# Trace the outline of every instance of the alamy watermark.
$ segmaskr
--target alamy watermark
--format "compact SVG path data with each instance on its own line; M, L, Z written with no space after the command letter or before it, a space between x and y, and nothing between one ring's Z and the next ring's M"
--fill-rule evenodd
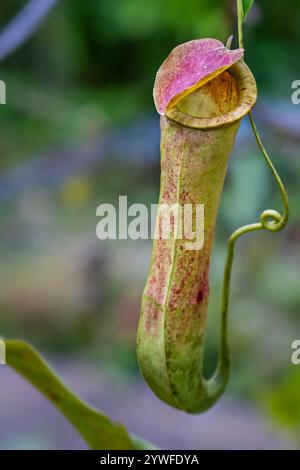
M0 80L0 104L6 104L6 83L2 80Z
M4 341L0 339L0 365L6 364L6 346Z
M294 340L291 345L293 352L291 356L291 362L295 365L300 365L300 340Z
M102 219L97 223L96 232L97 238L101 240L109 239L113 240L118 239L130 239L134 240L143 239L159 239L163 240L174 239L184 240L186 250L198 250L202 249L204 242L204 205L202 204L151 204L150 212L145 204L137 203L128 206L127 196L119 196L119 203L117 208L112 204L105 203L98 206L95 214Z
M300 80L294 80L292 83L291 88L294 90L291 96L291 100L293 104L298 105L300 104Z

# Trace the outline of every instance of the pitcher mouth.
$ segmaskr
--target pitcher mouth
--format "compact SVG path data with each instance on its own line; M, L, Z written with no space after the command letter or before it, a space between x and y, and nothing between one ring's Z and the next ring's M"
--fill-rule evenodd
M181 100L172 108L166 110L166 116L171 120L183 126L198 129L210 129L232 124L240 120L249 113L255 104L257 97L257 89L255 79L252 73L244 61L241 60L214 78L205 85L197 90L186 96Z

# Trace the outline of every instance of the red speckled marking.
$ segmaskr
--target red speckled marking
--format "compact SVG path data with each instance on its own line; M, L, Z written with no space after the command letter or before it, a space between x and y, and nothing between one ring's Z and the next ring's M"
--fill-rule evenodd
M152 302L148 302L148 305L146 310L146 314L145 327L147 332L156 335L158 330L158 326L157 323L159 319L160 313L159 308Z
M164 156L161 166L161 182L163 189L160 200L160 203L171 205L178 202L178 185L182 160L182 148L185 142L185 137L183 132L176 132L171 140L162 143L162 152ZM146 295L152 297L160 304L164 304L167 294L169 276L172 268L172 255L175 243L173 239L167 240L162 240L162 227L160 223L159 228L159 239L154 242L154 256L151 273L147 286ZM171 228L174 229L174 218L171 218ZM162 127L165 125L162 121Z

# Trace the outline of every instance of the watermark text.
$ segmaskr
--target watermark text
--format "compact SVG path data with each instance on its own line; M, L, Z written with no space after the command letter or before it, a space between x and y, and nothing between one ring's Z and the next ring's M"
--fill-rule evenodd
M102 240L109 239L113 240L118 239L129 239L133 240L144 239L165 240L176 239L185 241L185 248L188 250L198 250L202 249L204 242L204 204L182 204L175 203L171 205L167 204L151 204L150 212L145 204L137 203L128 206L127 196L119 196L119 203L117 208L112 204L105 203L98 206L96 212L96 216L101 218L96 227L96 234L98 239Z
M292 83L291 88L296 91L294 91L291 96L291 100L293 104L298 105L300 104L300 80L294 80Z
M0 104L6 104L6 83L2 80L0 80Z
M6 364L6 346L4 341L0 339L0 365Z

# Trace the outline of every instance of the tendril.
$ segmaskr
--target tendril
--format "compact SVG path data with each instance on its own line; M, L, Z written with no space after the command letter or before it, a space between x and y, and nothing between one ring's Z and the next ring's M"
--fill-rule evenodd
M251 232L262 230L267 230L273 232L281 231L287 224L289 216L289 204L287 192L283 183L263 143L260 135L257 129L252 113L250 111L249 116L250 123L258 146L264 158L266 163L269 168L278 187L281 195L283 206L283 214L273 209L266 209L261 213L259 222L243 226L234 231L228 240L227 251L227 255L224 272L222 296L222 313L221 336L221 368L225 366L222 361L227 362L229 353L227 325L231 277L234 255L235 243L241 236ZM244 17L243 4L242 0L237 0L238 33L239 47L243 49L243 23Z

